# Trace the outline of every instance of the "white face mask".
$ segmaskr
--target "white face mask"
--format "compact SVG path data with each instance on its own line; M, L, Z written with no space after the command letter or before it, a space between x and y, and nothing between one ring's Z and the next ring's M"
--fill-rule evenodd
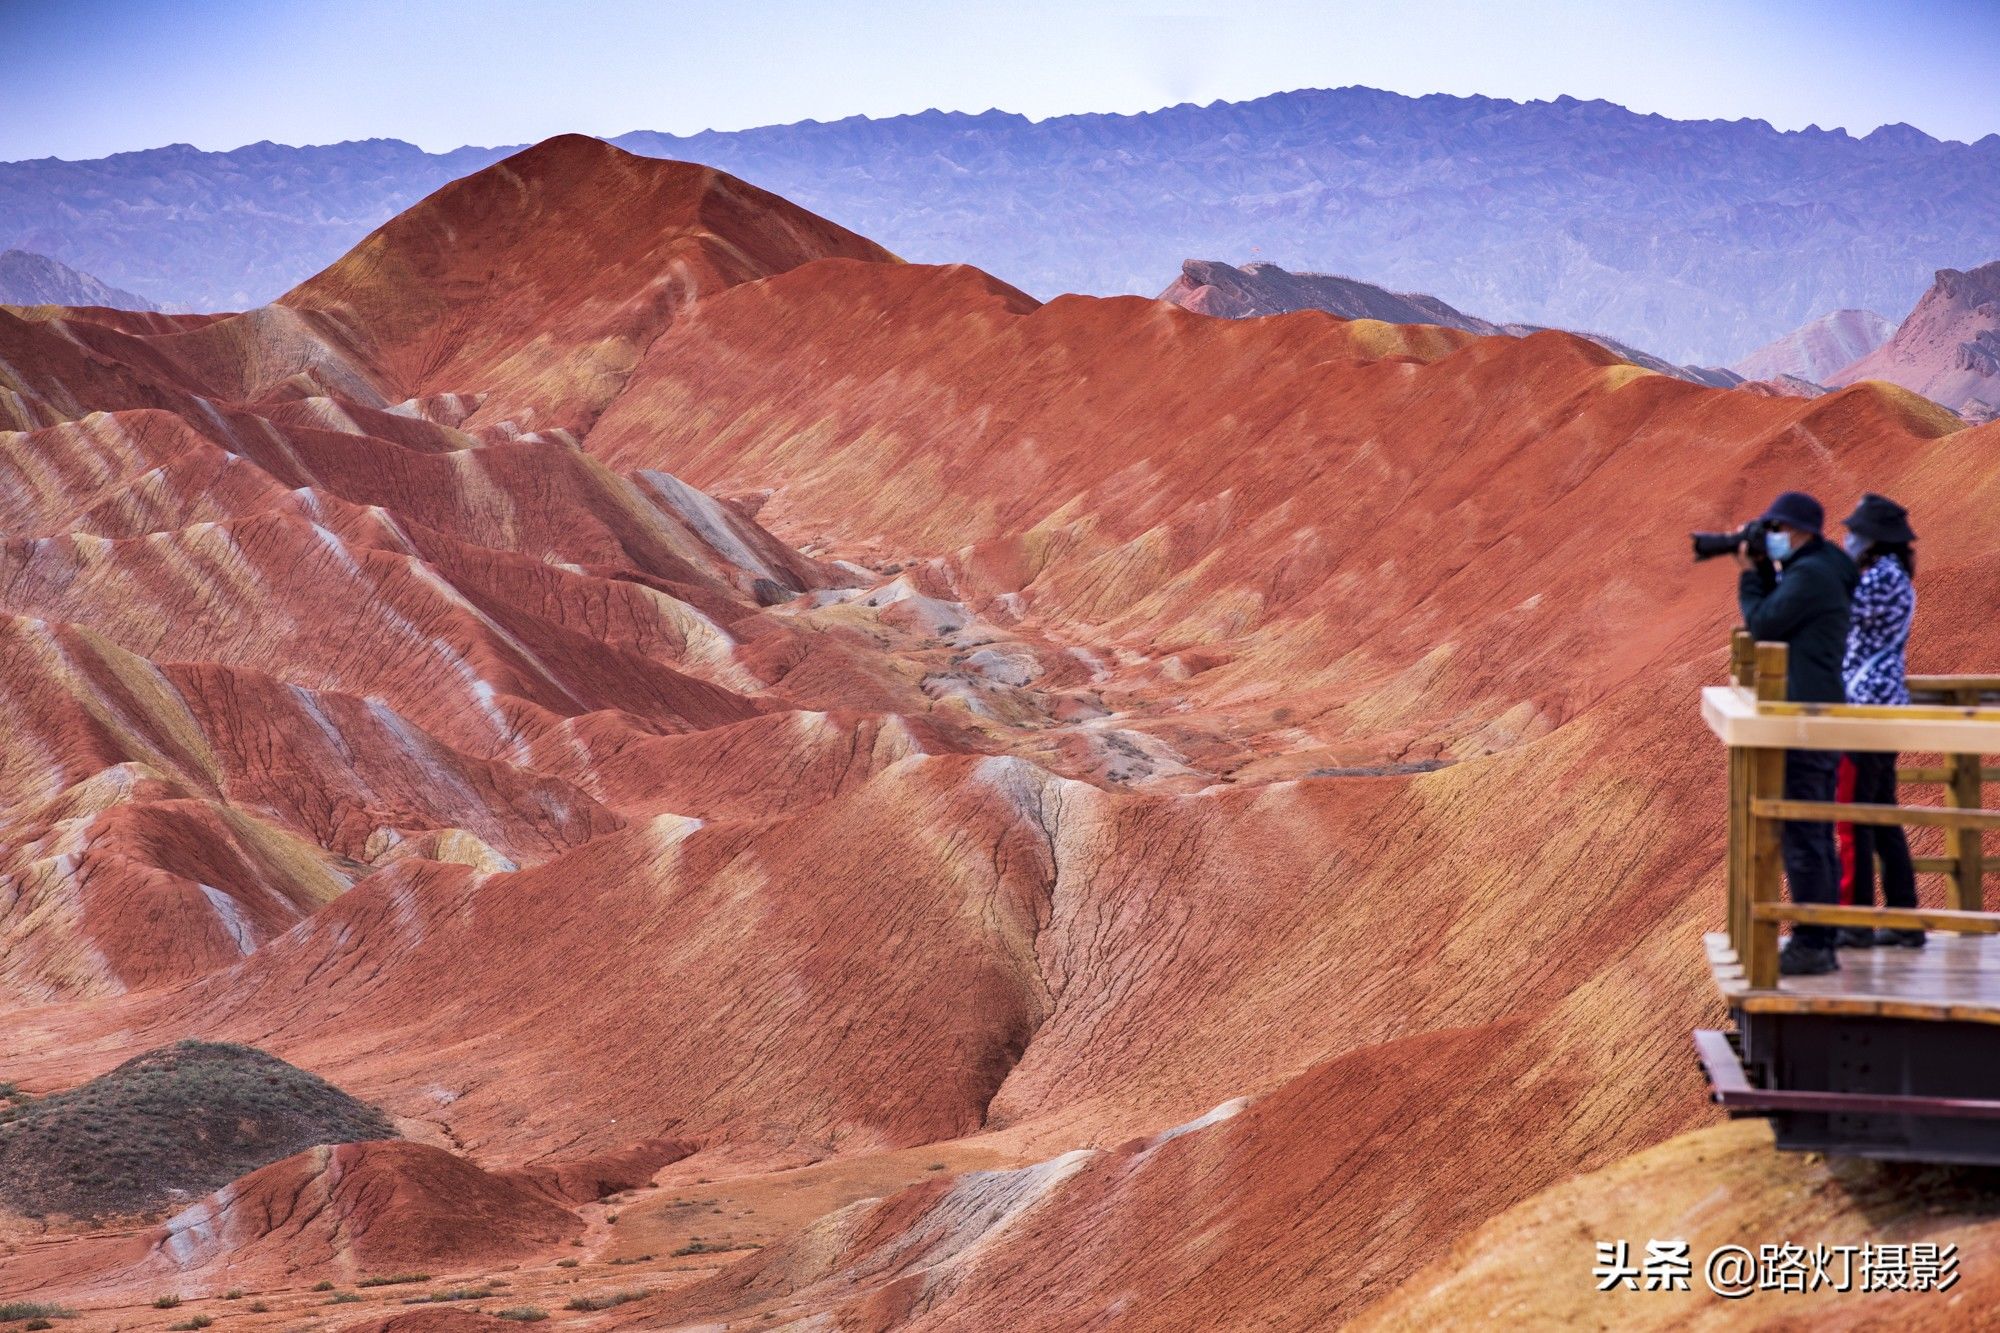
M1859 560L1869 548L1870 542L1855 533L1849 532L1843 542L1844 549L1851 559Z

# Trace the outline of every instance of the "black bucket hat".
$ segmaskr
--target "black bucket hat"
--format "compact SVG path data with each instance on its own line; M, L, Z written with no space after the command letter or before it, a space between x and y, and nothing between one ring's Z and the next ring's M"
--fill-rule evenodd
M1776 497L1762 517L1765 522L1782 523L1818 535L1822 534L1824 511L1820 502L1810 495L1800 491L1787 491Z
M1867 541L1889 545L1907 544L1917 539L1909 524L1907 511L1894 501L1875 493L1866 493L1843 524L1847 529Z

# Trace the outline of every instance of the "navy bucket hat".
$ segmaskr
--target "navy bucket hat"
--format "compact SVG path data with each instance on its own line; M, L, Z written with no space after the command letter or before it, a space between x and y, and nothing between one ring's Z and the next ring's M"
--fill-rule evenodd
M1821 536L1825 512L1820 502L1805 492L1787 491L1776 497L1762 517L1765 522L1780 523L1809 532Z
M1907 511L1894 501L1875 493L1866 493L1854 511L1844 522L1844 526L1865 541L1887 545L1907 544L1915 541L1916 537L1908 522Z

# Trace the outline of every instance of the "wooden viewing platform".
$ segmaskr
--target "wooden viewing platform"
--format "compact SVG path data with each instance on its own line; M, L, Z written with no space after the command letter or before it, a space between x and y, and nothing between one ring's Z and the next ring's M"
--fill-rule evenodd
M1739 630L1732 645L1731 683L1702 690L1702 716L1729 751L1729 883L1726 928L1704 937L1711 974L1732 1016L1733 1031L1696 1031L1695 1046L1716 1100L1733 1113L1769 1116L1780 1148L1921 1161L2000 1163L2000 913L1985 912L1984 881L2000 869L1987 860L1982 835L2000 830L2000 810L1984 808L1984 784L2000 776L1982 757L2000 753L2000 676L1911 676L1912 704L1893 707L1798 703L1784 698L1788 650L1781 644L1755 644ZM1945 855L1915 859L1919 875L1944 879L1943 905L1910 909L1790 903L1783 882L1779 829L1789 819L1940 828ZM1940 806L1839 805L1783 799L1783 756L1786 749L1886 752L1943 759L1898 770L1902 784L1943 787ZM1784 922L1930 931L1926 948L1841 949L1839 971L1817 977L1780 977L1777 928Z

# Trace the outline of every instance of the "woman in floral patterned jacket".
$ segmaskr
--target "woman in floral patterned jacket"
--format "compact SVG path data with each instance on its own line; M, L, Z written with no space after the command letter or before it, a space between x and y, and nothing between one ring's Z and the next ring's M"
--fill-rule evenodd
M1863 704L1906 704L1910 701L1905 679L1905 651L1915 610L1913 533L1905 509L1885 497L1870 492L1845 521L1847 551L1863 572L1854 596L1842 671L1848 702ZM1912 859L1902 827L1841 823L1836 826L1842 873L1842 902L1867 906L1875 904L1875 862L1881 861L1883 899L1889 907L1914 908L1917 904ZM1837 799L1856 803L1897 804L1896 753L1856 752L1842 757ZM1847 928L1838 932L1839 947L1924 946L1923 930L1871 930Z

